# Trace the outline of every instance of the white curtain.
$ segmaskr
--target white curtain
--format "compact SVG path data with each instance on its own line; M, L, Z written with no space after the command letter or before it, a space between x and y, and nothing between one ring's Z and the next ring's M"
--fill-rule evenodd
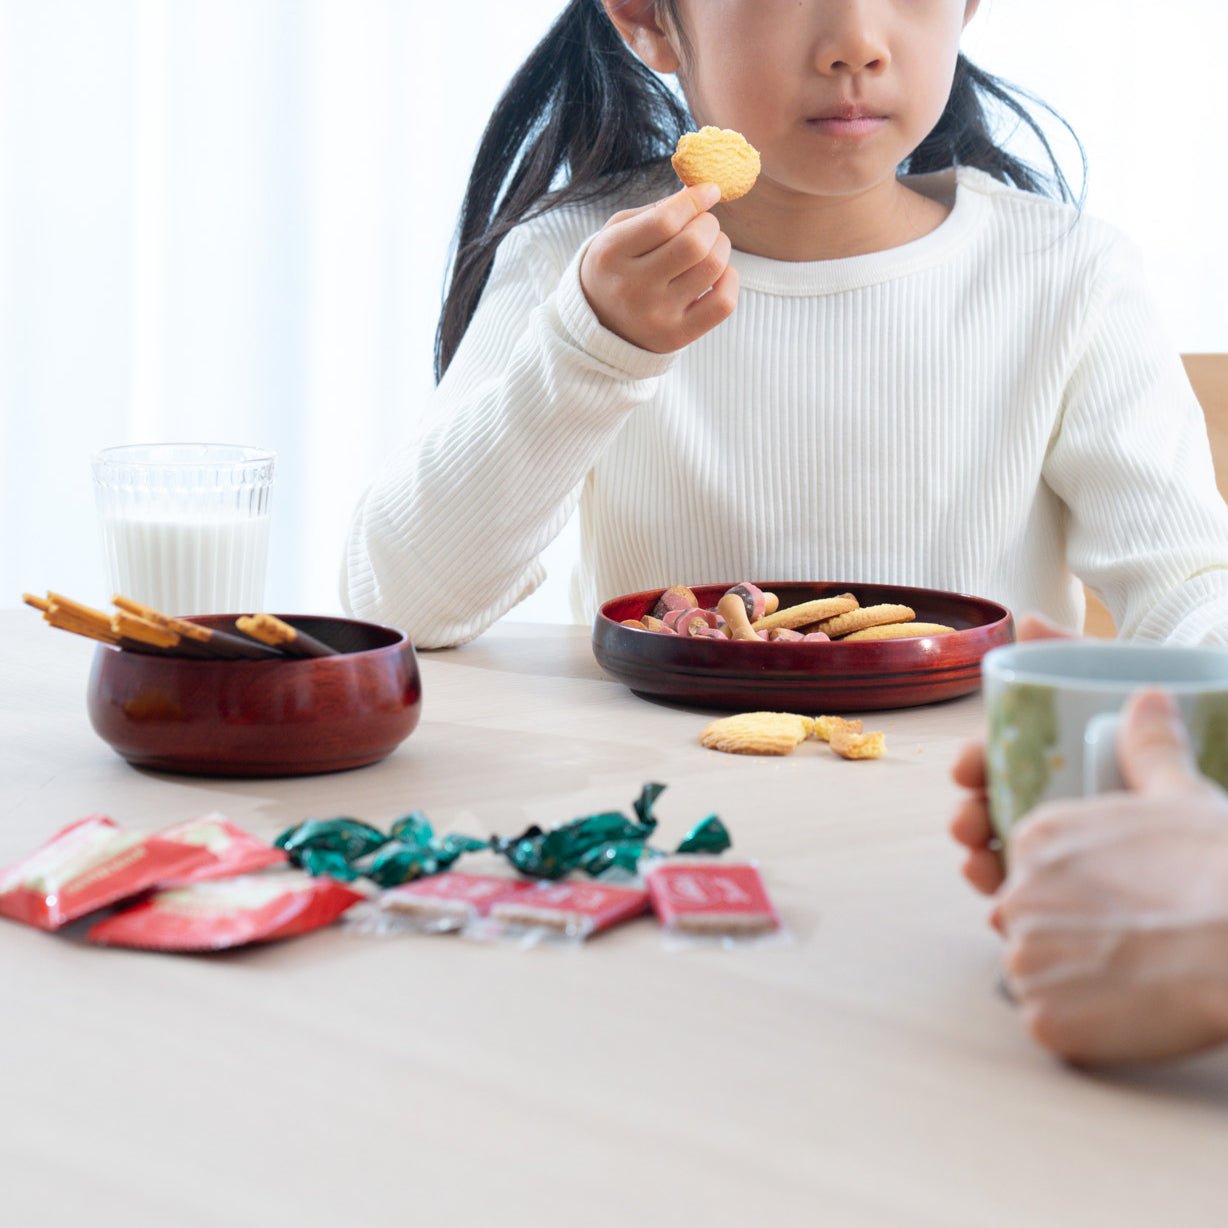
M88 600L106 601L91 489L89 454L106 444L171 439L252 443L278 451L267 608L290 612L335 610L338 561L351 507L381 457L402 438L430 393L433 336L449 243L473 152L495 97L564 0L119 0L0 0L0 605L14 605L21 590L58 589ZM1219 0L1169 0L1160 23L1152 0L986 0L966 39L973 58L1054 102L1083 136L1092 166L1088 208L1116 222L1142 243L1176 344L1187 350L1228 349L1225 126L1219 58L1228 42L1228 18ZM573 528L547 553L548 583L512 616L565 619L566 574L576 547Z

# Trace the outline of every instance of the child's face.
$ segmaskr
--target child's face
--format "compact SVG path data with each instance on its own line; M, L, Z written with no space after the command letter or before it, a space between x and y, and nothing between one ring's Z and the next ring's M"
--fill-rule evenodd
M697 124L737 129L761 152L763 177L788 193L829 196L861 192L890 176L938 122L949 94L961 33L978 0L674 0L683 38L671 39L681 55L678 76Z

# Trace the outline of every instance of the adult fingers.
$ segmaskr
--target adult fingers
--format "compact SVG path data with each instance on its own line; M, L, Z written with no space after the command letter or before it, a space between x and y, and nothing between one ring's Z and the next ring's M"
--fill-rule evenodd
M955 811L948 828L950 835L958 842L972 849L980 849L986 847L994 836L986 798L982 795L972 795L965 798Z
M1123 777L1131 789L1152 794L1183 793L1206 788L1206 782L1196 768L1176 704L1168 694L1158 689L1146 689L1132 696L1125 707L1118 737L1118 757Z
M979 739L965 743L959 752L951 770L954 782L967 789L984 789L986 785L985 742Z
M989 849L979 849L969 853L961 867L963 875L973 888L985 895L993 895L1003 883L1005 875L999 854Z

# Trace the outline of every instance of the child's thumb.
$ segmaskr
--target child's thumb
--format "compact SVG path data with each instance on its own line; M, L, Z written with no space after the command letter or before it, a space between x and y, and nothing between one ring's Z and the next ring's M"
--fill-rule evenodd
M1123 777L1129 788L1146 793L1164 793L1185 792L1205 784L1195 765L1177 705L1165 691L1148 688L1133 695L1125 707L1118 737L1118 758Z

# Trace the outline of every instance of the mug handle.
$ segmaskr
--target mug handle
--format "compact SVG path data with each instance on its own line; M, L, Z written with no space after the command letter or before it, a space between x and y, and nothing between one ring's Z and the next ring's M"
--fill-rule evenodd
M1121 716L1117 713L1102 713L1093 717L1086 725L1084 737L1084 795L1089 797L1107 792L1124 790L1126 785L1119 768L1116 748Z

